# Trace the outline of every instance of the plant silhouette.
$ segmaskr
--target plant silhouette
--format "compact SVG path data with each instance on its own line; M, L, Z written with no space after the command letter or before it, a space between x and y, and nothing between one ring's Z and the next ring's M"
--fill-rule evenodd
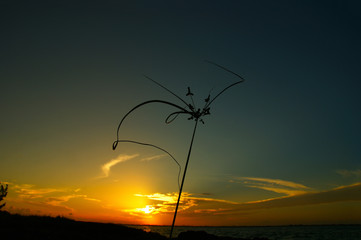
M119 142L124 142L133 143L137 144L144 145L156 148L168 154L177 164L179 168L178 180L179 190L178 198L177 202L170 232L170 239L172 239L172 235L183 187L187 170L192 148L195 135L198 124L198 122L204 123L203 117L210 115L210 105L222 94L227 90L232 87L236 85L245 81L241 76L226 68L216 63L206 60L204 60L208 63L216 66L234 75L240 79L240 80L231 84L225 88L212 98L210 94L204 99L205 103L202 109L196 107L193 100L193 94L190 87L187 87L187 91L186 96L190 98L191 101L190 104L170 90L148 76L143 75L156 84L170 93L181 101L185 106L183 107L177 104L168 101L160 100L151 100L143 102L137 105L127 112L121 120L118 126L117 131L117 140L113 142L113 150L115 150ZM169 105L177 109L166 117L165 122L168 124L172 122L181 114L188 115L188 120L194 120L195 122L189 149L186 162L182 179L180 186L179 184L179 180L181 169L181 167L177 160L167 151L164 149L155 145L131 140L123 140L119 139L119 131L121 126L126 118L134 111L139 108L143 106L152 103L157 103Z
M8 184L6 184L5 188L1 183L0 181L1 186L0 189L0 202L6 197L8 192L7 193L8 188ZM2 203L4 204L0 204L0 209L4 207L6 204L7 203Z

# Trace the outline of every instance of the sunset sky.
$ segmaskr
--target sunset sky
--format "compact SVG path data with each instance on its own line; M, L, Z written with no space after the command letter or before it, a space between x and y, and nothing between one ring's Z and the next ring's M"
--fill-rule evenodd
M64 216L79 220L137 224L171 225L178 189L178 166L167 154L155 148L120 142L116 150L112 150L119 121L131 108L144 101L155 99L166 100L183 106L181 101L145 77L149 76L188 101L187 87L191 88L196 105L203 105L208 94L213 96L238 79L233 75L203 60L213 61L241 75L246 81L229 89L211 105L211 115L204 117L205 124L198 125L176 225L231 225L336 224L361 223L361 10L360 1L345 0L335 1L254 1L8 1L0 1L0 182L10 185L5 210L13 213ZM170 152L184 168L194 123L181 115L169 125L163 121L176 109L160 104L141 107L127 118L120 130L120 138L154 144Z

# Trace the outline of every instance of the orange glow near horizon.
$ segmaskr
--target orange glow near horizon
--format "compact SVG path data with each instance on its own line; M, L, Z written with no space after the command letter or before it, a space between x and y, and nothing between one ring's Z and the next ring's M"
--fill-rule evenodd
M325 191L316 191L303 186L277 180L277 184L272 179L252 179L255 183L247 179L247 184L253 188L270 189L275 192L287 192L287 195L255 201L250 201L242 203L212 197L208 194L197 195L185 191L182 196L177 217L176 225L206 225L210 226L231 225L274 225L297 224L316 224L361 223L359 217L361 213L360 203L361 199L361 182L345 186L341 186ZM137 188L102 186L92 186L96 189L39 188L28 184L17 185L9 183L9 192L4 210L25 215L37 215L62 216L84 221L109 222L124 224L163 225L171 225L178 193L153 193L141 194L145 189ZM304 188L306 192L295 193L294 189ZM99 196L95 198L93 193L95 189ZM271 183L273 188L264 187ZM281 191L284 187L290 191Z

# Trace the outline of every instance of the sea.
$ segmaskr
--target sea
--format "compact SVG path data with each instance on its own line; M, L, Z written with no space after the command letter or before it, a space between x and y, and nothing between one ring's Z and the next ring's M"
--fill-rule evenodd
M173 232L173 236L176 237L180 232L192 230L193 231L204 231L210 234L221 236L225 236L239 238L253 238L260 237L267 238L271 240L361 240L361 225L297 225L293 226L254 226L250 227L246 226L238 227L205 227L183 226L176 226ZM170 226L158 226L136 225L131 225L130 227L141 229L147 232L156 232L168 237L170 230Z

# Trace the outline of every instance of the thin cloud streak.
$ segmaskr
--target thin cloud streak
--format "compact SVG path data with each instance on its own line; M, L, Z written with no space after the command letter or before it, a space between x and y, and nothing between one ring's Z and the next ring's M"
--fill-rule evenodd
M153 202L153 204L148 204L143 208L126 209L122 211L133 215L138 216L150 217L146 214L156 215L154 214L162 213L173 214L175 205L178 197L178 193L174 192L175 193L165 193L167 194L160 193L156 193L147 195L139 194L135 194L135 196L145 198ZM183 212L192 208L188 214L193 212L196 213L204 213L201 211L209 211L204 209L193 209L196 208L204 208L204 206L215 205L235 205L239 203L226 200L202 197L195 197L190 193L184 192L182 195L181 202L179 206L179 211Z
M310 192L310 188L302 184L297 183L289 181L278 179L261 178L247 177L236 177L229 182L232 182L239 183L243 184L248 187L256 188L277 193L284 194L288 196L298 195Z
M289 181L281 180L282 179L277 179L259 178L245 177L241 177L241 179L254 181L255 182L262 182L266 183L279 185L281 186L293 188L307 189L309 188L301 184Z
M99 199L91 198L84 194L80 194L81 190L80 188L73 189L69 188L40 188L34 185L30 184L11 184L10 193L7 197L7 205L4 209L12 213L34 214L37 215L39 214L62 215L74 212L74 210L68 200L75 199L80 199L84 201L89 201L98 203L102 202Z
M104 175L102 176L99 177L101 178L107 178L109 176L110 170L112 167L119 163L124 162L139 156L139 154L135 154L133 155L120 155L115 159L113 159L106 163L101 166L102 171Z
M324 204L339 202L357 201L361 201L361 183L356 183L354 184L340 187L325 191L304 193L304 194L283 197L270 199L266 200L255 201L246 203L242 203L237 207L223 212L225 213L233 213L245 211L265 209L289 207L309 205Z
M48 204L55 206L60 206L64 203L69 201L70 199L79 198L83 199L88 201L101 202L100 200L92 198L90 198L86 195L82 194L69 194L71 195L67 195L56 197L50 197L46 199L45 203Z
M301 194L307 193L307 191L294 189L286 189L278 187L255 186L250 186L252 187L269 191L277 193L284 194L288 196L300 195Z
M302 194L296 195L263 200L234 204L227 203L227 201L217 201L222 205L215 205L210 208L203 208L199 201L197 201L197 208L192 212L188 212L188 215L225 215L229 215L236 216L241 214L243 216L251 213L255 211L260 211L268 209L314 205L323 204L330 204L340 202L361 202L361 183L356 183L354 184L345 186L341 186L327 191L310 192Z
M187 199L195 200L199 202L211 202L218 203L235 204L239 204L236 202L227 200L211 198L193 197L187 197Z
M116 158L109 161L101 166L101 169L103 173L103 175L97 178L105 178L109 177L110 172L111 168L118 164L135 158L139 156L139 154L135 154L131 155L120 155ZM149 157L144 158L139 161L150 161L159 159L167 155L162 154L164 155L157 155Z
M166 156L168 155L162 154L161 155L157 155L149 157L143 158L139 161L148 161L157 160Z
M267 209L290 207L324 204L330 204L338 202L361 201L361 183L355 183L355 184L344 186L325 191L315 191L275 198L249 202L243 203L239 203L222 199L206 198L194 196L189 193L184 193L180 207L180 211L182 211L184 215L202 215L206 214L215 215L228 215L247 214L247 212L256 211ZM165 194L159 193L155 193L147 195L137 194L135 196L145 198L153 202L148 203L144 208L126 209L123 212L141 217L149 217L149 214L155 215L159 213L168 214L172 214L178 193L169 193ZM304 186L301 188L308 188ZM298 186L297 184L292 186Z
M16 193L17 193L20 198L29 199L41 198L48 194L55 193L64 192L68 191L66 189L46 188L36 188L35 185L28 184L24 184L18 185L16 184L12 186L12 187Z
M344 170L339 170L336 172L344 177L361 177L361 169L353 170L348 170L342 169Z

